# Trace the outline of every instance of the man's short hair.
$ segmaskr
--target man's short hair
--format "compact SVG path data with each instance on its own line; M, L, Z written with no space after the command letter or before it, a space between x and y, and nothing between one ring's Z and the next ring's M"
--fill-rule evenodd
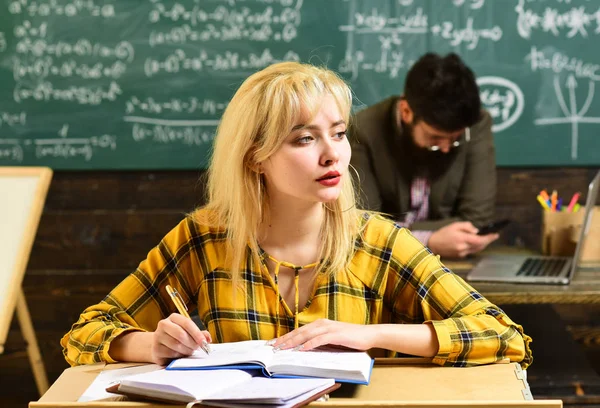
M451 53L443 57L434 53L427 53L418 60L411 68L406 77L404 91L404 97L414 114L414 123L422 120L432 127L449 132L456 131L473 125L479 121L481 105L478 86L474 74L470 68L466 66L458 55Z

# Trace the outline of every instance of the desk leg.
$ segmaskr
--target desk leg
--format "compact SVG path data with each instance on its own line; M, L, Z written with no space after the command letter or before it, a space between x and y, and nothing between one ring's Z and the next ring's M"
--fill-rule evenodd
M19 294L17 297L17 302L16 309L18 321L21 328L22 334L27 344L27 352L39 394L42 396L49 388L47 376L36 338L31 319L27 306L23 290L21 288Z

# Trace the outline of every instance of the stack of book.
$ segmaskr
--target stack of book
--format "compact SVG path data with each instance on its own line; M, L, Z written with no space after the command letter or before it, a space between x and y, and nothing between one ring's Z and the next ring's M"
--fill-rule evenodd
M245 342L217 344L212 345L210 355L200 350L190 357L175 360L164 369L138 374L123 378L120 382L109 387L106 391L126 395L131 398L183 403L198 402L207 405L226 407L243 407L249 404L262 404L279 408L298 407L315 400L339 387L339 382L349 382L363 384L369 384L373 361L366 352L350 351L300 351L284 350L275 352L265 341L247 341Z

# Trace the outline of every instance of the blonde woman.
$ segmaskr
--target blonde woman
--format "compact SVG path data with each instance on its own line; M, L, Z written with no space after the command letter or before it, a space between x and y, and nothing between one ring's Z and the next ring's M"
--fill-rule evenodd
M248 78L234 95L220 122L208 175L208 204L190 215L165 236L133 273L126 278L102 302L86 309L61 342L67 360L71 365L118 361L165 363L175 358L189 355L204 342L227 342L267 338L277 349L311 349L328 343L363 350L378 348L414 355L432 357L435 364L460 366L489 363L506 358L526 366L531 362L530 338L500 310L448 269L407 230L375 214L356 209L349 167L351 152L346 135L351 107L351 92L345 83L330 70L293 62L274 64ZM201 331L193 321L177 313L165 289L167 284L177 289L190 309L195 309L208 331Z

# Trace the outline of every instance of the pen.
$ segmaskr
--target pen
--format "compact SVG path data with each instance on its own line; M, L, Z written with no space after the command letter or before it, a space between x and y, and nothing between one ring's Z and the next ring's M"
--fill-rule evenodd
M171 298L177 309L180 314L190 319L191 319L187 311L187 308L180 295L178 291L170 286L171 285L166 285L167 292ZM202 350L206 352L206 354L210 354L210 345L204 339L201 346Z
M580 195L580 192L576 192L572 197L568 205L567 210L569 212L573 212L574 207L578 200Z
M578 203L576 203L573 208L573 212L577 212L580 208L580 204Z
M543 199L541 195L539 195L538 194L537 199L540 204L546 211L550 210L550 208L547 203L547 201Z
M541 190L539 194L541 196L543 200L548 201L550 199L546 190Z
M553 190L551 197L551 209L552 211L556 211L557 199L557 191L555 190Z

